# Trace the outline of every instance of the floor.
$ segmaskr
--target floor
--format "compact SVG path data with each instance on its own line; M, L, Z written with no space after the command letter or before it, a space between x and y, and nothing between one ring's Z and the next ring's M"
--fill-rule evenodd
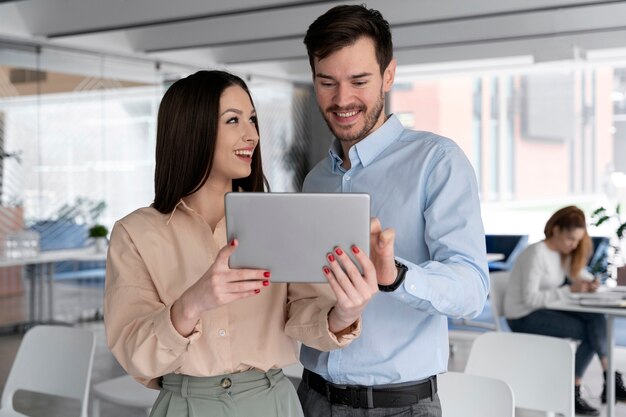
M125 373L107 349L104 337L104 326L99 314L102 297L102 286L62 284L55 287L55 319L76 322L77 326L85 327L95 332L97 336L97 344L92 375L92 385ZM0 298L0 392L4 387L5 381L21 340L21 334L13 334L14 326L9 324L25 319L28 311L27 296ZM36 417L65 416L79 416L79 406L77 402L25 392L21 392L16 395L14 405L17 411ZM455 331L451 333L451 352L449 364L449 371L462 371L474 337L478 332ZM586 374L583 388L584 396L593 406L600 406L600 395L602 388L602 372L597 359L591 365ZM101 417L145 417L145 412L140 409L118 406L102 400ZM619 346L616 350L616 368L626 371L626 348ZM615 416L626 417L626 403L618 403ZM527 417L543 415L524 410L523 416ZM293 367L291 373L297 373L299 368Z

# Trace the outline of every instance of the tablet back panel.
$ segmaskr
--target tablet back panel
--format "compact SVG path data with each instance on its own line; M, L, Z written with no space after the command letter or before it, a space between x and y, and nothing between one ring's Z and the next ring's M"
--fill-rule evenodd
M335 246L339 246L352 257L350 246L355 244L369 255L369 238L370 206L369 195L361 193L265 193L235 192L226 194L225 201L228 242L236 237L240 244L228 263L233 268L252 268L267 269L271 271L271 280L275 282L327 282L322 272L323 265L327 265L326 254L332 251Z

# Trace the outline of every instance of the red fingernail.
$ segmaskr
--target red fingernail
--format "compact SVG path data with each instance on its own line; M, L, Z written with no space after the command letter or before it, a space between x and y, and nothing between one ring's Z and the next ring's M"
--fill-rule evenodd
M330 270L329 268L325 266L324 268L323 266L323 270L325 274L330 274Z
M231 246L235 246L236 242L236 241L234 238L230 243Z
M260 293L260 289L256 289L254 290L255 294L256 294Z
M358 248L359 247L353 246L351 248L353 253L356 254L358 254L360 252Z
M265 273L263 274L265 278L270 278L271 274L269 271L265 271L267 272L263 272Z
M270 282L266 280L262 282L263 286L269 286L270 284Z
M328 260L331 262L333 262L335 259L333 255L331 254L328 255Z
M343 252L340 248L336 248L335 251L337 255L342 255L343 253Z

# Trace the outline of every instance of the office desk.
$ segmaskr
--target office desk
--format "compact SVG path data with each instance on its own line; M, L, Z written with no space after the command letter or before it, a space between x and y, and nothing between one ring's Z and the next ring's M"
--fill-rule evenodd
M44 301L44 290L47 282L48 314L47 321L54 321L54 263L64 261L102 261L106 260L106 252L96 252L92 246L86 248L49 251L44 251L32 257L4 259L0 259L0 267L23 266L25 269L26 276L29 281L29 315L25 326L29 326L44 321L43 313Z
M563 300L549 303L548 302L547 308L555 310L559 310L580 312L604 314L607 318L607 344L608 348L607 359L607 376L606 380L607 388L607 417L615 417L615 381L613 376L615 371L614 356L614 318L619 317L626 317L626 308L602 307L581 306L574 300Z

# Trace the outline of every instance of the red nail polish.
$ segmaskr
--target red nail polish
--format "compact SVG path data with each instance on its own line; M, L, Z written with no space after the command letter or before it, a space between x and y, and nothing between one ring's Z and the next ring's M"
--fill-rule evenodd
M269 286L270 284L270 282L266 280L262 282L263 286Z
M335 261L335 259L333 255L331 254L328 255L328 260L331 262Z
M254 290L255 294L259 294L260 293L260 289L256 289Z
M358 254L360 252L358 248L359 247L353 246L351 248L353 253L356 254Z
M236 241L234 238L230 243L231 246L235 246L236 242Z
M269 271L265 271L263 275L264 275L265 278L270 278L271 274Z
M337 255L342 255L343 253L343 252L340 248L336 248L335 251Z
M325 274L329 274L330 273L330 269L329 268L325 266L324 268L323 266L323 270Z

